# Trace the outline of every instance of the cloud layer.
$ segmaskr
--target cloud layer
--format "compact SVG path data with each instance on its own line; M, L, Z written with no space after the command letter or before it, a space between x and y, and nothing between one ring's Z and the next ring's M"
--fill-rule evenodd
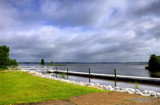
M150 54L154 53L160 55L160 0L154 0L150 1L146 0L136 0L132 1L126 0L120 0L116 1L112 0L47 0L0 0L0 45L8 45L10 48L10 57L16 59L20 62L29 61L40 61L41 58L43 58L47 61L65 61L72 62L70 61L85 62L121 62L148 61Z

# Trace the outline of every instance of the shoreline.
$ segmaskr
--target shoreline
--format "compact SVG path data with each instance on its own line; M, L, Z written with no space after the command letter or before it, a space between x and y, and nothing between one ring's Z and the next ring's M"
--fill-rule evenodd
M60 81L74 84L79 85L93 87L100 89L108 90L109 91L122 92L126 93L135 94L143 96L149 96L156 97L160 98L160 93L154 91L148 90L144 90L143 92L137 89L129 88L125 88L113 87L110 85L101 85L98 83L97 83L81 82L69 80L67 80L59 78L53 77L52 74L44 74L33 71L27 70L17 70L19 71L28 72L28 73L33 75L35 76L39 76L39 77L51 79Z

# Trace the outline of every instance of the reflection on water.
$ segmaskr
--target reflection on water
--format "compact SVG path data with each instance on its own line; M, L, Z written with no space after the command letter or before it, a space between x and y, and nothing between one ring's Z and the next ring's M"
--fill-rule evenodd
M152 72L154 71L149 71L150 76L153 77L160 78L160 71Z

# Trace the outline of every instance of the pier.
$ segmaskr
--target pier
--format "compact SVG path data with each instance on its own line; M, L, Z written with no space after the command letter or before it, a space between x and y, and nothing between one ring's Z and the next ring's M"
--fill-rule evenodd
M48 73L53 73L58 74L65 73L65 75L79 76L84 77L88 77L89 79L94 78L101 79L112 80L119 81L134 82L144 83L149 84L160 85L160 78L142 77L134 76L133 76L117 75L116 69L114 69L115 74L114 75L112 74L107 74L91 73L90 67L88 71L89 72L81 72L69 71L68 66L66 70L59 70L56 66L56 70L53 69L53 66L41 66L43 67L39 66L23 66L25 67L21 67L21 69L26 70L33 70L41 72L44 71Z
M90 73L91 74L84 72L77 72L71 71L55 70L48 70L48 73L57 73L55 74L65 73L67 75L79 76L86 77L95 78L102 79L106 79L120 81L133 82L138 81L136 82L150 84L160 85L160 78L156 78L144 77L130 76L120 75L116 75L116 78L115 75L110 74L106 74Z

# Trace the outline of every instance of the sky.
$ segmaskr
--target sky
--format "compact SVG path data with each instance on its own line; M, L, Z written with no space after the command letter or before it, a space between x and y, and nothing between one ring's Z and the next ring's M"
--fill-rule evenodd
M147 62L151 54L155 54L160 55L160 0L0 0L0 45L6 45L10 47L10 58L15 59L19 62L39 62L43 57L46 62L52 61L57 62Z

